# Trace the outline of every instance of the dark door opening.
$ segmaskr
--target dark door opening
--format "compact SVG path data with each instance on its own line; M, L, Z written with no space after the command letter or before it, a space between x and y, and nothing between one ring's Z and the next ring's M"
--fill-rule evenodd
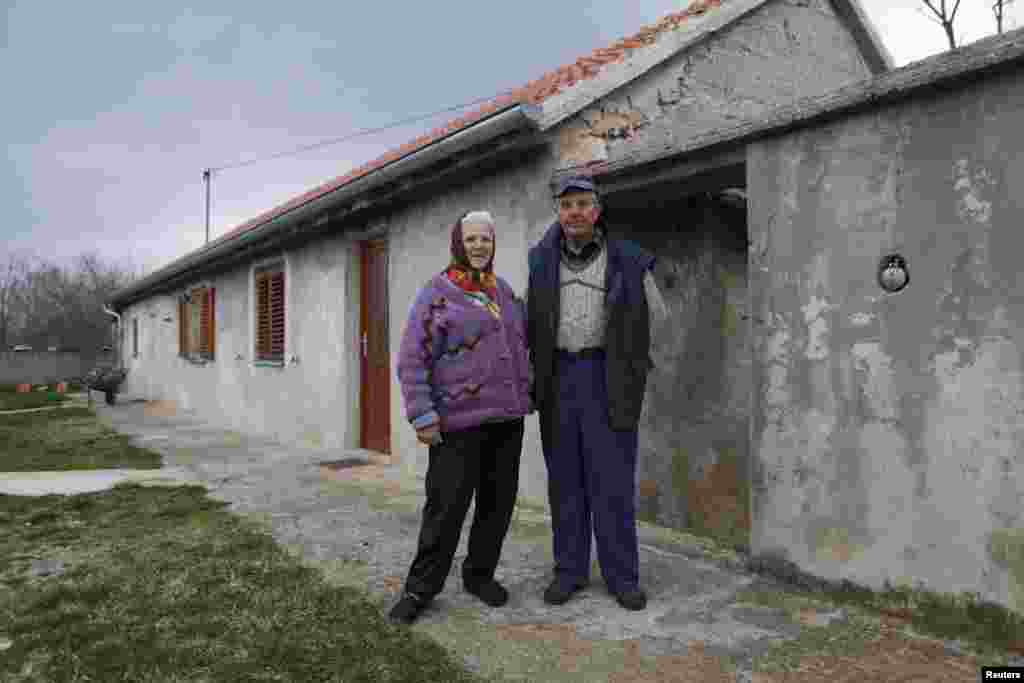
M671 321L652 337L652 357L656 364L650 375L641 427L641 451L639 455L639 516L651 522L718 538L734 545L750 547L750 460L749 423L753 383L752 350L748 305L748 235L743 166L710 176L677 180L611 193L604 200L610 233L634 241L657 256L655 279L670 310Z

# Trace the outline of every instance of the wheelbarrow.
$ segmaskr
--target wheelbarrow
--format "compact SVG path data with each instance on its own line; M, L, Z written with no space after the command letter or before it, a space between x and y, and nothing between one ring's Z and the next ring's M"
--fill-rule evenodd
M125 378L127 373L125 369L96 367L88 372L84 379L84 383L90 391L94 390L103 392L105 396L105 402L109 405L115 405L117 392Z

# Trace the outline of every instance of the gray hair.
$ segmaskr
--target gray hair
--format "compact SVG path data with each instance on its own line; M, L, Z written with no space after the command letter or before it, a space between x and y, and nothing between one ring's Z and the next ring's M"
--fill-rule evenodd
M495 222L490 212L482 210L478 211L472 211L466 214L462 219L462 224L488 224L495 227Z

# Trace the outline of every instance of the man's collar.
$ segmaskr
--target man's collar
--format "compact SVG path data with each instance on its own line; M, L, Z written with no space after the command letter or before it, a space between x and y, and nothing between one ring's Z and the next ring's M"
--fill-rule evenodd
M580 255L587 246L593 244L599 247L603 245L604 237L603 232L600 226L595 225L591 239L581 244L576 249L569 240L564 237L564 232L562 235L561 244L564 250L573 255ZM561 226L558 227L561 231Z

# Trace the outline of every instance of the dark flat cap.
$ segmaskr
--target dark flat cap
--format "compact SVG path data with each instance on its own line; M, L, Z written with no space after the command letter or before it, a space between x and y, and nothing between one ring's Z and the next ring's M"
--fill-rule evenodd
M557 198L570 191L581 191L598 193L594 181L589 177L581 175L573 175L567 176L559 180L557 184L554 196Z

